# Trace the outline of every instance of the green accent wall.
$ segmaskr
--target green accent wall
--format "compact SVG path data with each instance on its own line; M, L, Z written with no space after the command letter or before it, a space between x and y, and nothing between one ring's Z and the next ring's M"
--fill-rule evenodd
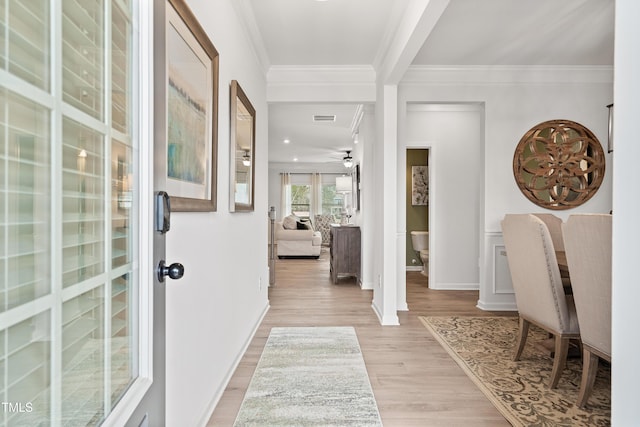
M411 194L412 174L411 166L428 166L428 149L408 149L406 157L406 266L421 266L422 264L419 257L413 249L410 231L428 231L428 205L424 206L413 206ZM412 259L416 259L417 263L412 263Z

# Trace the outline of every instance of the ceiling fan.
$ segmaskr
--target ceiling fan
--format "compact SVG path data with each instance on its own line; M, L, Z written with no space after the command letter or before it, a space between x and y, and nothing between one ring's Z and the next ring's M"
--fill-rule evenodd
M346 168L350 168L353 167L354 161L353 163L353 159L350 155L351 150L346 150L346 156L342 158L343 164Z

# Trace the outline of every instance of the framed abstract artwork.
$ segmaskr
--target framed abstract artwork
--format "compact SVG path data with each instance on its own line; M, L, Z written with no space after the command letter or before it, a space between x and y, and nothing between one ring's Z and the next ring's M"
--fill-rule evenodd
M183 0L168 0L166 21L167 121L167 192L171 195L173 211L216 211L217 126L218 106L218 74L219 54L186 4Z
M411 190L412 206L424 206L428 205L428 197L429 193L428 182L428 166L412 166L412 177Z

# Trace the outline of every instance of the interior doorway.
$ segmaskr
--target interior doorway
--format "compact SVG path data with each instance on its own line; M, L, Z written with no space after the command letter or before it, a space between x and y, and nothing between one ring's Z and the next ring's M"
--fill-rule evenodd
M407 271L419 271L428 281L429 268L428 264L429 254L429 148L412 148L407 150L406 158L406 258L405 263Z

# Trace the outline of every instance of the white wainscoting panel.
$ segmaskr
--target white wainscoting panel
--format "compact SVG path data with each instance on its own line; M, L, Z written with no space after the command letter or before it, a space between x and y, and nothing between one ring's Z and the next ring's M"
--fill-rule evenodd
M481 262L481 280L479 298L477 305L478 308L490 311L516 311L515 295L512 287L511 280L502 233L498 232L486 232L484 238L484 251L485 257Z
M493 249L494 263L493 261L494 270L493 268L494 286L494 293L499 294L514 294L507 257L506 250L504 244L494 244Z

